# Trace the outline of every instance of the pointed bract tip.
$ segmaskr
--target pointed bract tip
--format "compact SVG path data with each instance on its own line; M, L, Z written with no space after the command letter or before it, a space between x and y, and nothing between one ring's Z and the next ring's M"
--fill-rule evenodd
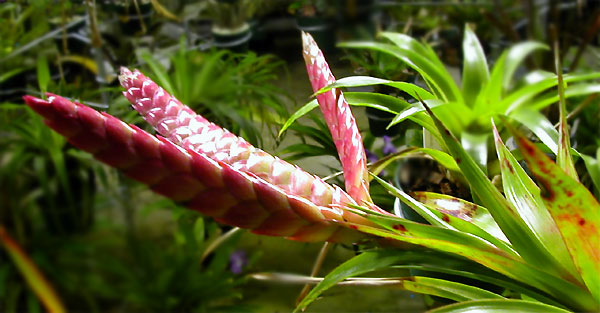
M140 73L136 70L133 72L127 68L125 67L121 67L120 70L120 74L118 77L120 83L122 87L127 88L129 88L132 83L132 80L136 78L139 74Z

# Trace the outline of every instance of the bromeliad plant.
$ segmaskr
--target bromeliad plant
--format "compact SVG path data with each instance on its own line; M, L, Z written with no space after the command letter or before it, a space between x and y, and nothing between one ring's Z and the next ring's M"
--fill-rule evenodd
M442 313L478 309L485 311L517 309L534 312L594 311L600 309L598 234L600 205L565 164L570 159L568 141L559 141L559 166L551 161L534 145L516 131L511 130L525 160L542 188L536 186L495 133L495 140L504 178L504 195L496 188L425 101L426 115L469 183L478 200L477 204L447 196L422 193L415 199L377 178L392 193L424 217L431 225L421 224L394 216L373 204L369 195L369 180L361 136L343 93L337 88L318 94L317 99L331 133L343 167L346 192L288 163L270 155L198 115L138 71L123 69L119 80L126 89L124 94L134 107L163 137L155 136L106 114L50 93L46 100L25 96L27 104L46 119L49 126L66 137L71 144L93 154L95 158L121 170L127 175L150 186L153 190L223 223L249 229L256 233L305 241L368 243L375 246L343 264L329 274L299 304L298 309L303 309L323 291L338 283L362 283L391 286L450 299L461 303L441 308ZM315 91L336 82L323 56L310 35L304 35L304 54L310 79ZM414 277L345 279L386 267L400 267L449 274L448 278ZM493 292L455 281L460 276L486 282L499 288Z
M556 155L558 148L558 133L546 117L538 111L558 101L556 90L559 80L557 74L537 69L524 75L523 81L516 83L513 77L521 64L532 52L549 49L546 45L535 42L525 42L518 44L503 52L490 70L479 40L472 30L467 26L464 33L464 39L462 45L464 58L461 77L462 87L456 83L448 70L431 47L403 34L388 32L384 32L380 35L386 42L348 42L340 44L341 47L381 52L387 54L408 65L422 77L429 90L426 90L414 84L366 76L356 76L343 78L318 92L325 92L333 88L384 85L403 91L415 99L423 101L458 139L483 170L487 172L490 162L496 159L489 156L493 153L492 126L492 119L497 122L500 115L507 116L521 123L535 134ZM421 101L410 103L401 99L374 93L353 93L348 94L350 104L375 107L397 115L389 127L408 119L420 125L440 144L443 151L449 152L439 131ZM564 84L570 84L563 95L567 98L588 95L600 92L600 84L596 81L600 76L600 71L590 73L576 73L564 75ZM499 128L503 136L506 130ZM431 155L440 161L437 155Z

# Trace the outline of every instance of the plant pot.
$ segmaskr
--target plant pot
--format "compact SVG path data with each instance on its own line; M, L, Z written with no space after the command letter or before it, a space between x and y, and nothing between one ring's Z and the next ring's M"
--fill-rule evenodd
M244 23L243 25L235 29L229 29L221 28L213 26L212 31L213 38L214 40L213 45L218 48L224 49L228 49L237 52L244 52L248 50L249 46L249 42L252 36L252 32L250 27L248 23Z
M310 33L313 38L317 43L321 50L325 52L331 52L335 50L335 43L336 41L333 24L325 18L317 16L312 17L306 16L297 16L296 19L297 27L302 31Z

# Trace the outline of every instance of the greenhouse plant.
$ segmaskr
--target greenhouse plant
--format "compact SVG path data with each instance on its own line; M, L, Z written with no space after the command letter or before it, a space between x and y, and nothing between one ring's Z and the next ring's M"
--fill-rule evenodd
M140 72L121 68L120 83L126 89L124 95L144 118L162 136L154 136L131 124L54 94L48 94L45 100L26 95L25 102L46 120L46 124L65 137L73 145L94 155L96 159L121 170L124 174L149 186L154 191L225 224L248 229L255 233L304 241L323 241L360 244L362 252L321 279L297 278L302 281L318 283L300 303L296 310L303 310L324 291L337 284L363 284L389 286L449 299L457 303L432 310L438 312L517 310L536 312L597 311L600 297L598 250L599 204L593 194L579 182L573 163L567 129L564 101L562 101L556 164L537 146L527 139L508 116L488 121L500 163L504 194L491 182L478 161L459 141L460 129L436 108L444 107L443 103L429 101L435 96L444 100L476 99L474 90L463 87L462 93L444 80L446 86L432 85L433 94L412 87L429 130L449 154L471 188L476 204L435 194L421 195L418 200L375 176L369 176L361 135L342 91L335 88L335 80L321 52L309 35L303 33L304 55L310 80L339 155L344 171L345 191L255 147L197 114ZM369 194L371 177L427 220L427 225L398 217L373 203ZM376 270L395 266L450 274L454 277L465 277L498 287L495 292L457 281L423 276L397 277L355 277ZM497 127L499 123L510 133L533 180L506 145ZM264 273L256 276L265 276L290 278L278 273ZM560 89L558 97L562 100L568 92ZM559 71L557 80L567 81ZM41 296L52 297L50 292Z

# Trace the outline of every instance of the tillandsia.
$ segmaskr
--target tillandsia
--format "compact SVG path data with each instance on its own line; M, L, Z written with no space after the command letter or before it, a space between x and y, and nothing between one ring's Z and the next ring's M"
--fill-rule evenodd
M44 117L48 125L67 138L71 144L93 154L98 159L121 170L128 176L149 185L155 191L226 224L252 229L256 233L287 237L298 240L312 241L354 242L365 236L354 230L329 221L349 221L355 223L372 224L365 219L341 207L358 204L351 197L337 186L333 186L295 166L254 147L243 139L212 123L194 112L138 71L131 72L123 67L119 79L125 90L124 94L134 107L164 137L155 137L133 125L128 125L114 117L50 93L47 100L26 96L26 103ZM354 123L350 110L344 115ZM350 186L365 186L364 182L358 181ZM353 150L359 157L364 154L364 150ZM380 212L385 212L368 201L370 206ZM367 174L363 156L363 171L362 177ZM327 82L321 82L317 89L325 86ZM363 201L364 195L356 198Z
M198 115L138 71L122 69L120 80L126 90L124 94L138 112L164 137L152 135L133 125L129 125L112 116L52 94L45 100L26 95L27 104L46 119L47 125L67 138L71 144L93 154L97 159L121 170L124 174L150 186L153 190L223 223L249 229L256 233L307 241L356 242L373 238L385 239L377 242L383 248L362 253L331 272L303 299L297 308L304 308L323 291L346 278L393 265L472 278L519 293L519 299L509 299L501 292L496 293L449 279L436 279L418 276L388 281L396 287L465 302L468 309L480 305L490 309L518 308L525 311L564 312L563 308L582 311L598 311L600 259L597 252L600 205L584 186L568 175L522 135L508 126L533 174L544 185L545 195L533 183L496 133L496 140L504 184L505 196L496 188L446 125L430 109L427 102L422 103L428 117L427 126L434 128L476 196L477 204L435 193L420 193L416 200L377 177L373 178L423 217L430 225L418 223L394 216L377 207L370 199L364 148L354 118L340 90L320 94L317 99L327 121L343 167L347 193L300 169L263 151ZM313 91L336 83L321 52L309 35L304 34L304 54ZM409 243L402 249L390 249L388 243Z

